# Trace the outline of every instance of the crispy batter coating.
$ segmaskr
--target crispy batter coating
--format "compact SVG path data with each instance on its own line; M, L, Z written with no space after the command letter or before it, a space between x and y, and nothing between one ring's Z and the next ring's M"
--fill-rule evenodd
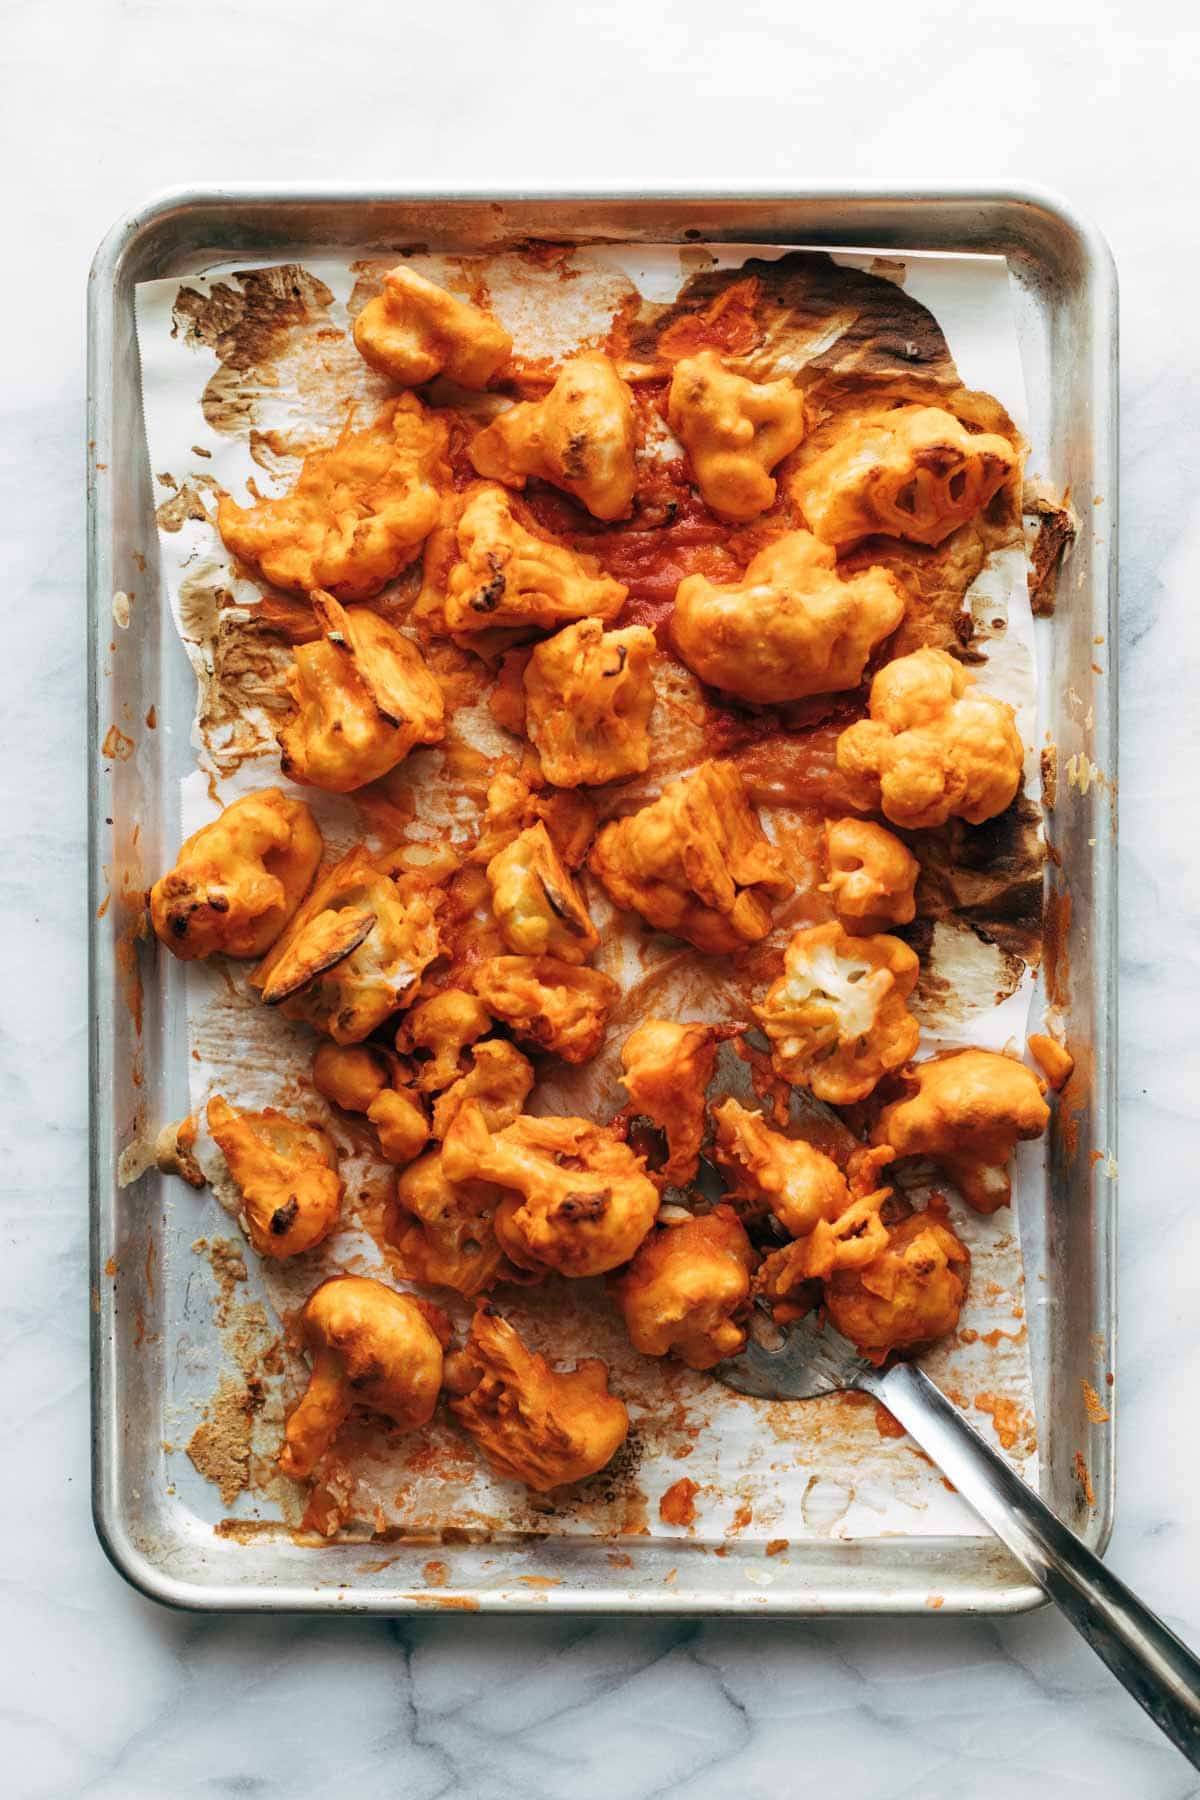
M439 743L445 733L443 693L415 644L365 605L344 609L331 595L317 591L310 599L323 635L314 642L296 646L289 684L297 713L278 733L283 771L299 782L342 794L384 775L403 760L415 745Z
M941 408L910 405L861 419L825 453L797 473L791 488L811 530L824 541L842 550L868 535L881 533L934 547L981 510L1018 466L1019 456L1007 439L997 434L969 432L953 415Z
M541 1493L583 1479L607 1465L628 1432L628 1416L622 1400L608 1391L608 1367L597 1358L580 1361L573 1371L554 1371L542 1356L530 1351L509 1323L489 1308L478 1309L464 1350L447 1360L447 1385L461 1396L451 1401L449 1408L498 1472Z
M753 1278L754 1297L766 1301L778 1323L788 1323L809 1311L816 1300L815 1282L828 1282L836 1271L862 1269L887 1248L888 1232L880 1211L893 1192L889 1186L878 1185L881 1168L893 1157L889 1146L876 1149L855 1151L848 1162L843 1201L837 1210L815 1220L812 1230L764 1258Z
M945 651L924 648L888 663L872 680L869 719L856 721L837 740L837 764L850 783L854 803L866 810L881 810L891 822L911 830L939 826L954 815L976 826L1006 810L1020 786L1024 753L1012 706L975 688L973 676Z
M688 452L702 496L711 509L727 519L745 521L767 510L775 499L776 483L769 472L804 439L806 424L803 394L788 377L759 384L726 369L718 352L709 349L677 362L668 397L668 418L673 431Z
M523 1116L498 1132L489 1132L478 1106L470 1102L460 1110L443 1144L444 1168L452 1180L485 1180L506 1189L495 1214L494 1229L499 1244L514 1265L535 1272L552 1270L574 1279L602 1274L627 1261L652 1227L658 1208L658 1191L646 1174L644 1161L611 1131L581 1118Z
M706 762L690 775L669 784L659 799L636 813L608 824L598 833L588 864L618 906L637 910L648 923L714 954L735 950L766 937L771 925L770 902L787 896L793 887L747 798L740 773L729 763Z
M471 491L457 521L456 534L459 556L447 575L443 612L446 631L469 640L470 634L499 628L550 629L571 620L592 616L609 621L620 609L628 592L625 586L605 575L596 559L534 534L517 520L503 487L482 483Z
M642 1023L626 1038L622 1051L623 1083L629 1095L632 1111L651 1120L667 1135L668 1159L654 1175L668 1185L684 1187L696 1177L705 1121L705 1093L713 1074L720 1042L731 1034L730 1029L698 1022L684 1024L652 1018Z
M245 509L225 494L218 505L218 527L227 547L275 586L305 595L322 588L344 602L374 596L412 560L438 517L437 482L447 480L447 426L407 393L388 405L370 427L357 432L346 429L334 445L307 456L293 489L280 497L260 500Z
M872 1136L874 1143L890 1142L897 1157L927 1156L938 1164L973 1209L988 1214L1009 1203L1012 1194L1008 1164L1016 1142L1041 1137L1049 1120L1049 1109L1043 1097L1044 1085L1026 1065L1008 1056L978 1049L969 1049L919 1062L904 1073L909 1095L884 1107Z
M461 387L477 390L485 388L508 358L512 348L511 337L491 314L443 289L402 262L384 276L382 293L367 303L354 322L354 343L368 365L405 387L418 386L442 373Z
M376 867L365 847L357 846L323 878L253 977L267 1005L280 1005L284 1016L302 1021L341 1044L359 1043L405 1003L414 991L426 966L439 954L440 942L433 908L424 894L402 895L394 883Z
M540 1051L553 1052L569 1063L583 1063L595 1055L603 1042L609 1014L621 993L617 983L598 971L566 963L553 957L499 956L480 962L473 974L473 986L493 1016L504 1021L519 1040Z
M755 1254L741 1222L732 1208L723 1204L707 1215L653 1231L640 1246L628 1268L609 1284L633 1344L642 1354L654 1356L674 1355L691 1369L704 1370L744 1349L747 1334L742 1321L747 1313Z
M599 937L579 890L557 854L544 822L539 822L527 828L486 865L494 915L506 943L514 953L531 957L549 955L570 963L584 963L599 945Z
M755 1011L772 1045L772 1061L777 1073L793 1085L809 1088L817 1098L839 1106L866 1098L885 1073L906 1063L917 1047L920 1028L904 1004L919 978L919 958L902 940L883 934L852 938L838 921L798 930L785 953L784 971Z
M344 1110L364 1114L376 1129L382 1156L399 1167L413 1161L429 1139L429 1121L420 1100L404 1080L399 1057L377 1045L341 1045L327 1042L317 1047L312 1066L313 1083L318 1092Z
M242 959L261 957L273 944L304 897L319 866L323 844L317 823L305 804L273 788L255 791L229 804L218 818L184 840L173 867L150 890L150 916L157 936L180 960L192 960L220 953Z
M780 538L755 555L739 582L720 586L701 574L688 577L678 585L671 625L672 640L683 661L706 683L760 705L780 703L858 687L871 652L902 622L905 602L897 580L887 571L875 566L844 580L837 572L835 553L805 531L795 531Z
M443 1345L449 1334L448 1323L435 1307L398 1293L372 1278L343 1275L327 1279L310 1295L300 1315L300 1332L312 1362L308 1390L287 1420L279 1468L294 1481L308 1478L332 1444L339 1429L356 1406L381 1414L405 1431L427 1425L436 1407L443 1375Z
M260 1254L279 1261L311 1249L327 1236L338 1220L343 1190L333 1143L323 1130L292 1119L274 1109L242 1113L217 1094L208 1101L207 1120L211 1135L224 1156L233 1181L240 1194L251 1242Z
M572 870L581 866L595 830L596 810L588 795L570 790L535 791L527 775L503 770L489 782L485 817L479 839L471 853L471 862L486 864L530 825L543 820L561 860Z
M489 1130L496 1131L513 1122L519 1117L536 1078L531 1065L515 1046L502 1039L485 1039L470 1050L471 1067L440 1095L434 1106L434 1136L443 1140L463 1106L469 1103L477 1104Z
M451 988L434 995L412 1007L400 1024L396 1038L397 1051L418 1059L417 1088L424 1093L442 1093L464 1073L463 1052L492 1028L492 1016L477 996L460 988Z
M520 489L529 475L540 478L573 495L596 518L607 521L629 517L636 485L635 455L636 435L631 391L620 378L611 359L597 350L566 360L552 389L542 401L520 404L502 414L474 438L468 451L478 474Z
M1067 1084L1074 1070L1075 1060L1065 1045L1055 1038L1044 1034L1030 1033L1027 1038L1027 1046L1045 1077L1051 1089L1058 1093Z
M945 1213L932 1207L915 1213L887 1232L887 1246L863 1266L838 1266L824 1284L824 1301L831 1324L873 1360L881 1361L890 1351L932 1342L956 1329L969 1281L970 1259L968 1250L948 1224Z
M714 1158L730 1182L731 1197L741 1213L751 1216L764 1210L771 1211L791 1237L806 1237L822 1221L835 1219L847 1207L849 1194L846 1178L833 1160L802 1138L790 1138L768 1127L761 1113L746 1108L729 1096L711 1109L715 1132Z
M829 877L820 890L831 895L836 916L851 935L871 934L892 925L909 923L916 914L915 887L920 871L918 861L892 833L873 822L852 817L826 821L824 836Z
M562 788L588 784L600 785L643 772L649 767L649 720L654 705L653 664L657 650L653 631L643 625L605 633L602 619L592 616L562 630L535 648L524 672L525 729L538 754L544 778Z
M492 1221L501 1191L489 1182L450 1180L445 1171L442 1149L432 1149L409 1165L397 1179L394 1208L390 1210L385 1231L406 1277L419 1282L448 1287L471 1298L512 1272L496 1240Z

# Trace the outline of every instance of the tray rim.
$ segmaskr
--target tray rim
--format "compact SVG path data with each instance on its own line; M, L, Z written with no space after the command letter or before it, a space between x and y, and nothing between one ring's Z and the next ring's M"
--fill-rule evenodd
M101 1286L102 1227L112 1204L113 1132L101 1099L112 1064L112 1024L104 1009L113 958L96 918L106 883L100 784L100 704L107 566L112 501L96 473L112 437L113 307L137 254L173 221L225 208L268 208L274 217L297 205L564 205L780 204L904 211L894 232L876 217L858 230L814 220L802 241L828 248L893 247L915 249L912 209L1040 216L1076 248L1098 323L1088 377L1097 485L1107 498L1103 541L1108 653L1095 755L1115 784L1117 769L1117 388L1118 278L1111 249L1095 224L1058 193L1039 184L880 187L826 180L799 187L784 181L727 189L700 182L662 187L470 187L439 193L423 183L391 183L384 187L327 181L165 186L119 216L99 244L89 272L87 296L87 699L90 1294L92 1509L98 1540L117 1572L145 1597L181 1610L412 1614L430 1609L419 1595L321 1587L211 1586L174 1576L135 1544L114 1502L111 1478L116 1425ZM763 1595L733 1591L719 1598L684 1590L640 1594L628 1589L530 1594L505 1590L481 1597L480 1611L600 1615L650 1612L679 1616L896 1616L924 1609L916 1594L889 1602L865 1589L850 1595L813 1585L763 1605ZM1105 1001L1094 1104L1112 1157L1117 1149L1116 977L1117 973L1116 844L1107 838L1098 846ZM948 1590L942 1610L948 1614L1005 1615L1038 1609L1049 1597L1013 1565L1014 1578ZM1116 1178L1104 1182L1105 1205L1097 1207L1094 1295L1102 1315L1111 1366L1116 1366ZM1115 1516L1115 1403L1107 1397L1110 1417L1102 1429L1108 1474L1088 1536L1100 1555L1109 1544Z

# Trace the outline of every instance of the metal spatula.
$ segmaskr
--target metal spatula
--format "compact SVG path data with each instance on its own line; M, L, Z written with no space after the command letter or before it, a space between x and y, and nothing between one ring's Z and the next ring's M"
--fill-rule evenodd
M1200 1661L1051 1511L913 1363L898 1362L884 1371L871 1366L846 1339L813 1315L784 1330L760 1318L745 1352L711 1371L722 1383L746 1395L775 1400L800 1400L848 1389L863 1390L885 1405L1046 1592L1138 1702L1195 1767L1200 1768Z

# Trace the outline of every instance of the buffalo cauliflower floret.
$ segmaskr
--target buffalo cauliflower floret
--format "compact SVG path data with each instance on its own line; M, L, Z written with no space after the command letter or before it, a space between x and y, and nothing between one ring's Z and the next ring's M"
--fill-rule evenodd
M416 1058L418 1064L416 1086L422 1093L439 1093L450 1087L464 1072L463 1056L466 1048L490 1032L493 1017L477 996L463 989L452 987L414 1005L401 1022L396 1035L396 1048L402 1054Z
M433 1416L442 1383L443 1347L449 1336L449 1324L435 1307L398 1293L372 1278L343 1275L326 1280L310 1296L300 1314L300 1334L312 1362L307 1392L287 1419L279 1469L293 1480L307 1479L333 1442L338 1430L356 1406L381 1414L405 1431L425 1426Z
M820 1221L836 1218L849 1203L846 1178L832 1159L802 1138L790 1138L766 1125L762 1115L744 1107L730 1096L711 1109L715 1131L714 1158L730 1182L731 1197L745 1217L769 1210L792 1238L807 1236Z
M439 954L440 942L433 908L422 893L405 897L360 845L324 877L253 977L267 1005L279 1005L285 1017L302 1021L341 1044L359 1043L405 1003L414 991L426 966Z
M468 452L478 474L520 489L528 476L538 477L570 493L595 517L609 522L630 515L636 483L635 457L636 435L631 393L608 356L593 350L566 361L552 389L543 400L517 405L497 418L473 439Z
M670 1186L684 1187L695 1178L704 1130L706 1090L714 1072L719 1045L735 1028L651 1019L638 1026L625 1041L621 1055L623 1074L621 1080L629 1095L631 1111L650 1120L666 1134L669 1155L664 1164L655 1171L656 1177Z
M631 1342L640 1353L652 1356L676 1355L689 1369L704 1370L740 1353L746 1342L745 1318L756 1257L745 1231L732 1208L722 1205L707 1215L653 1231L640 1246L628 1268L611 1282L611 1291L624 1318Z
M1018 466L1019 456L1007 439L997 434L969 432L953 415L941 408L910 405L860 420L821 455L800 470L792 481L792 493L814 534L840 550L877 532L934 547L977 514Z
M539 757L543 776L557 786L600 785L645 772L649 764L649 720L654 703L652 667L657 648L653 632L643 625L606 633L601 618L591 617L569 626L535 648L524 671L525 730Z
M502 1191L490 1183L474 1180L452 1180L446 1175L441 1148L430 1150L404 1169L397 1180L394 1201L388 1212L385 1233L396 1254L399 1270L407 1279L451 1289L471 1298L512 1274L494 1234L493 1218Z
M712 510L730 520L746 521L769 509L775 499L776 483L769 472L802 441L806 426L803 394L788 377L758 384L726 369L718 353L709 349L677 362L668 396L668 418L673 431L688 452L702 497Z
M627 1262L653 1225L658 1208L658 1191L646 1174L644 1161L608 1129L578 1118L522 1116L498 1132L490 1133L477 1106L469 1103L460 1110L443 1144L443 1167L452 1180L485 1180L506 1190L495 1213L494 1231L501 1248L516 1266L535 1272L552 1270L574 1279L598 1275Z
M415 745L439 743L444 734L443 694L416 645L366 606L343 609L331 595L315 591L310 600L323 635L314 642L296 646L289 684L297 713L278 733L283 771L297 781L338 793L350 792L391 771Z
M313 1083L319 1093L344 1110L362 1114L375 1126L384 1159L401 1167L414 1160L429 1139L429 1122L421 1102L401 1076L399 1059L378 1045L323 1043L315 1053L312 1069Z
M605 621L614 617L624 603L628 589L603 573L596 559L534 534L517 521L505 491L494 485L479 485L468 495L455 530L459 557L449 568L442 611L447 632L468 642L472 633L500 628L549 630L567 621L595 615Z
M535 1079L531 1064L513 1044L501 1039L484 1039L469 1051L470 1068L449 1086L435 1102L433 1116L434 1136L444 1139L463 1106L469 1103L477 1104L489 1130L496 1131L513 1122L519 1117Z
M470 855L471 862L486 864L530 825L543 821L557 852L568 869L577 869L582 863L595 830L597 811L587 795L572 790L537 791L527 776L503 770L489 782L486 799L486 812L479 838Z
M954 815L976 826L1006 810L1020 786L1024 753L1012 706L976 689L973 677L947 652L925 648L888 663L872 680L868 719L855 722L838 736L836 762L849 783L853 803L867 810L880 810L894 823L909 830L940 826Z
M512 338L489 313L442 288L402 263L384 275L382 293L367 303L354 322L354 343L368 365L405 387L418 386L442 373L463 388L484 389L509 357Z
M473 972L473 985L492 1015L507 1024L517 1038L537 1050L555 1053L568 1063L581 1063L595 1056L603 1041L609 1014L621 992L616 982L600 972L564 962L553 957L499 956L484 960Z
M872 1140L891 1144L897 1157L925 1156L937 1163L973 1209L988 1214L1011 1201L1011 1185L1008 1164L1016 1142L1041 1137L1050 1118L1042 1081L1025 1065L1005 1055L971 1048L917 1063L904 1074L910 1093L882 1109Z
M223 494L218 507L218 528L228 548L275 586L305 595L320 588L347 602L374 596L413 559L439 516L437 481L449 479L446 463L447 429L444 422L427 413L414 396L405 395L388 405L370 427L357 433L347 429L334 445L307 456L293 489L278 498L260 500L245 509Z
M311 1249L328 1235L338 1220L343 1192L334 1145L325 1131L290 1118L274 1109L247 1113L231 1107L221 1095L211 1097L206 1113L210 1133L225 1159L241 1200L251 1242L260 1254L279 1261Z
M446 1385L460 1396L450 1402L450 1410L500 1475L519 1481L540 1493L595 1474L610 1461L628 1433L628 1414L620 1399L609 1392L607 1366L599 1359L585 1359L571 1371L553 1371L543 1357L530 1351L507 1321L486 1306L477 1311L465 1348L447 1360Z
M824 1284L824 1303L830 1323L873 1361L882 1361L890 1351L931 1343L956 1329L969 1282L970 1260L969 1252L950 1227L943 1211L933 1207L914 1213L886 1232L887 1244L866 1264L836 1267Z
M610 823L597 836L588 864L618 906L634 909L654 927L689 941L702 950L716 954L735 950L766 937L771 925L770 903L791 893L792 884L750 805L739 773L731 764L707 762L690 775L669 784L659 799L637 813Z
M873 822L847 817L825 823L825 848L829 877L820 890L829 894L837 917L851 935L872 934L890 925L907 924L916 916L915 887L919 872L919 862L893 834Z
M601 941L582 897L558 855L543 821L527 828L486 865L494 914L505 942L515 954L530 956L550 955L567 962L585 962Z
M780 703L858 687L871 652L900 624L904 614L903 594L894 576L875 566L844 579L837 571L835 552L805 531L795 531L778 539L754 556L739 582L720 586L703 575L689 576L678 585L670 633L680 657L704 682L760 705Z
M253 792L231 803L217 819L190 836L180 848L173 868L156 882L150 892L150 917L157 936L180 960L191 960L219 953L242 959L261 957L276 940L308 890L322 857L322 835L307 805L273 788Z
M755 1011L772 1045L772 1061L777 1073L795 1086L808 1088L819 1099L840 1106L865 1098L887 1072L907 1062L917 1047L920 1028L904 1003L916 985L920 966L916 954L901 940L885 934L851 938L839 922L798 930L785 953L784 970Z

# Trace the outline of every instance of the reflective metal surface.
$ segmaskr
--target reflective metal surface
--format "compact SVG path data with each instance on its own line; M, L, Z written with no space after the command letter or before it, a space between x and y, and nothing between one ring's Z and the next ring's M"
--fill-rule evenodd
M1078 752L1102 779L1060 788L1049 822L1057 892L1057 970L1070 981L1068 1026L1081 1068L1052 1140L1046 1193L1024 1195L1022 1226L1045 1498L1092 1545L1106 1543L1112 1516L1112 1420L1089 1417L1084 1381L1112 1400L1104 1378L1115 1362L1112 1253L1115 1208L1116 290L1105 242L1061 202L1036 192L789 192L598 195L424 194L329 187L319 190L245 188L165 194L118 223L98 251L89 286L88 545L90 892L94 925L91 973L94 1506L98 1532L116 1566L144 1592L171 1604L214 1609L646 1611L780 1615L920 1611L935 1592L945 1611L1011 1612L1038 1604L1042 1593L992 1539L807 1541L768 1561L760 1545L732 1542L718 1559L702 1541L623 1540L627 1567L605 1542L549 1540L438 1545L446 1585L431 1591L423 1575L429 1544L298 1546L285 1533L225 1539L171 1494L163 1445L180 1427L163 1413L165 1359L187 1345L186 1290L163 1269L170 1217L190 1203L186 1188L152 1168L120 1187L117 1162L153 1126L187 1112L186 1035L170 973L136 993L140 950L130 931L141 891L162 865L180 775L189 769L194 682L158 588L153 482L142 427L132 290L138 281L194 271L222 257L301 257L324 250L481 249L515 238L794 243L813 247L1002 252L1012 268L1033 419L1031 469L1070 491L1082 524L1047 641L1043 717L1063 767ZM1085 1458L1094 1504L1077 1477L1076 1456Z

